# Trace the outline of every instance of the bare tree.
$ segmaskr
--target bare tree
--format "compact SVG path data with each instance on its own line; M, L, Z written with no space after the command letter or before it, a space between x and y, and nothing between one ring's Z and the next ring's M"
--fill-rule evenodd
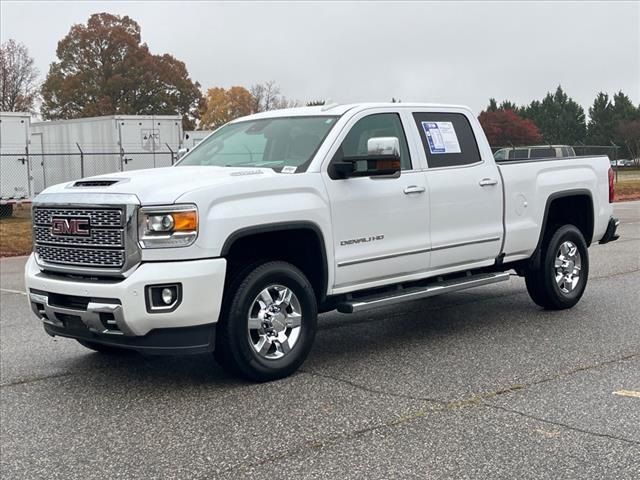
M29 56L28 50L24 44L15 42L12 38L0 45L0 111L18 111L33 112L34 104L38 94L38 87L37 80L39 73L35 67L33 58Z
M281 90L274 80L270 80L261 84L255 84L249 88L254 100L254 112L260 112L286 108L291 108L299 106L299 102L288 98L280 94Z
M617 129L623 139L631 157L636 166L640 166L640 120L632 120L630 121L624 121L620 123Z

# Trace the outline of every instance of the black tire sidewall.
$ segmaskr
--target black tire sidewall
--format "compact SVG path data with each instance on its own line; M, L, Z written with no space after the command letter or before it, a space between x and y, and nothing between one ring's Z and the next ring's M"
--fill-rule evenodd
M556 308L569 308L576 304L582 296L586 288L589 271L588 247L582 234L578 228L572 225L564 225L556 230L551 237L548 242L543 261L543 286L547 297L551 302L552 306ZM555 263L556 255L561 244L566 241L570 241L576 245L580 254L581 260L581 267L579 284L573 291L567 294L561 291L555 279Z
M225 320L228 331L229 352L241 373L254 380L265 381L287 376L298 368L308 355L314 340L317 327L317 305L313 288L302 272L294 266L285 262L269 262L255 268L240 282L232 297L228 311L228 316ZM247 325L248 312L258 294L265 288L275 284L282 285L292 290L300 302L302 313L300 336L290 352L281 359L267 359L260 357L250 344L248 336Z

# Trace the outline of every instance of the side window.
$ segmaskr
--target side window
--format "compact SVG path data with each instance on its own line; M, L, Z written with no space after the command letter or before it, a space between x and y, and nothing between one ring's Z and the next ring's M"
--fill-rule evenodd
M509 150L509 159L512 160L517 160L528 159L529 157L529 149L527 148L523 148L519 149L513 149Z
M506 149L500 149L494 153L494 159L497 161L507 160L508 150Z
M556 153L555 148L551 147L545 147L543 148L532 148L531 151L530 158L552 158L556 156Z
M367 143L370 138L379 137L397 137L400 145L401 167L402 170L411 170L411 161L407 142L400 118L397 113L381 113L367 116L356 122L346 136L334 157L334 160L345 157L366 155L368 152Z
M429 168L460 166L478 163L481 159L476 140L469 122L465 115L457 113L417 113L413 114L426 154Z

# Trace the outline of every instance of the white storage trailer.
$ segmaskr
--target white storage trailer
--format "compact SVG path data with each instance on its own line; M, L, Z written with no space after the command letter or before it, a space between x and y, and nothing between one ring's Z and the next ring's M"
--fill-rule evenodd
M188 152L210 134L214 131L210 130L190 130L188 131L184 131L184 135L182 145L178 155L178 157L181 157Z
M10 215L13 205L30 198L29 167L28 153L30 134L30 114L22 112L0 112L0 209L3 215Z
M88 176L119 171L169 166L174 162L183 139L180 115L139 116L135 115L116 115L66 120L38 122L31 123L31 145L30 150L32 163L33 191L37 194L48 186Z
M182 144L182 148L185 148L189 150L197 145L201 141L214 131L211 130L192 130L184 132L184 136Z

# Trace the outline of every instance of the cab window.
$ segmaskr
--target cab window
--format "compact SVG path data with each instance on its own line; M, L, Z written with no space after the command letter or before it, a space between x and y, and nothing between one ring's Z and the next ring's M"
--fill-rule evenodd
M401 167L402 170L411 170L411 161L407 141L401 121L400 116L396 113L381 113L367 116L357 121L348 133L334 156L334 161L340 161L343 157L360 156L368 155L368 149L367 145L370 138L381 137L394 137L398 138L400 147Z
M481 162L480 154L472 128L466 116L459 113L417 112L413 114L425 151L429 168L462 166L474 164Z

